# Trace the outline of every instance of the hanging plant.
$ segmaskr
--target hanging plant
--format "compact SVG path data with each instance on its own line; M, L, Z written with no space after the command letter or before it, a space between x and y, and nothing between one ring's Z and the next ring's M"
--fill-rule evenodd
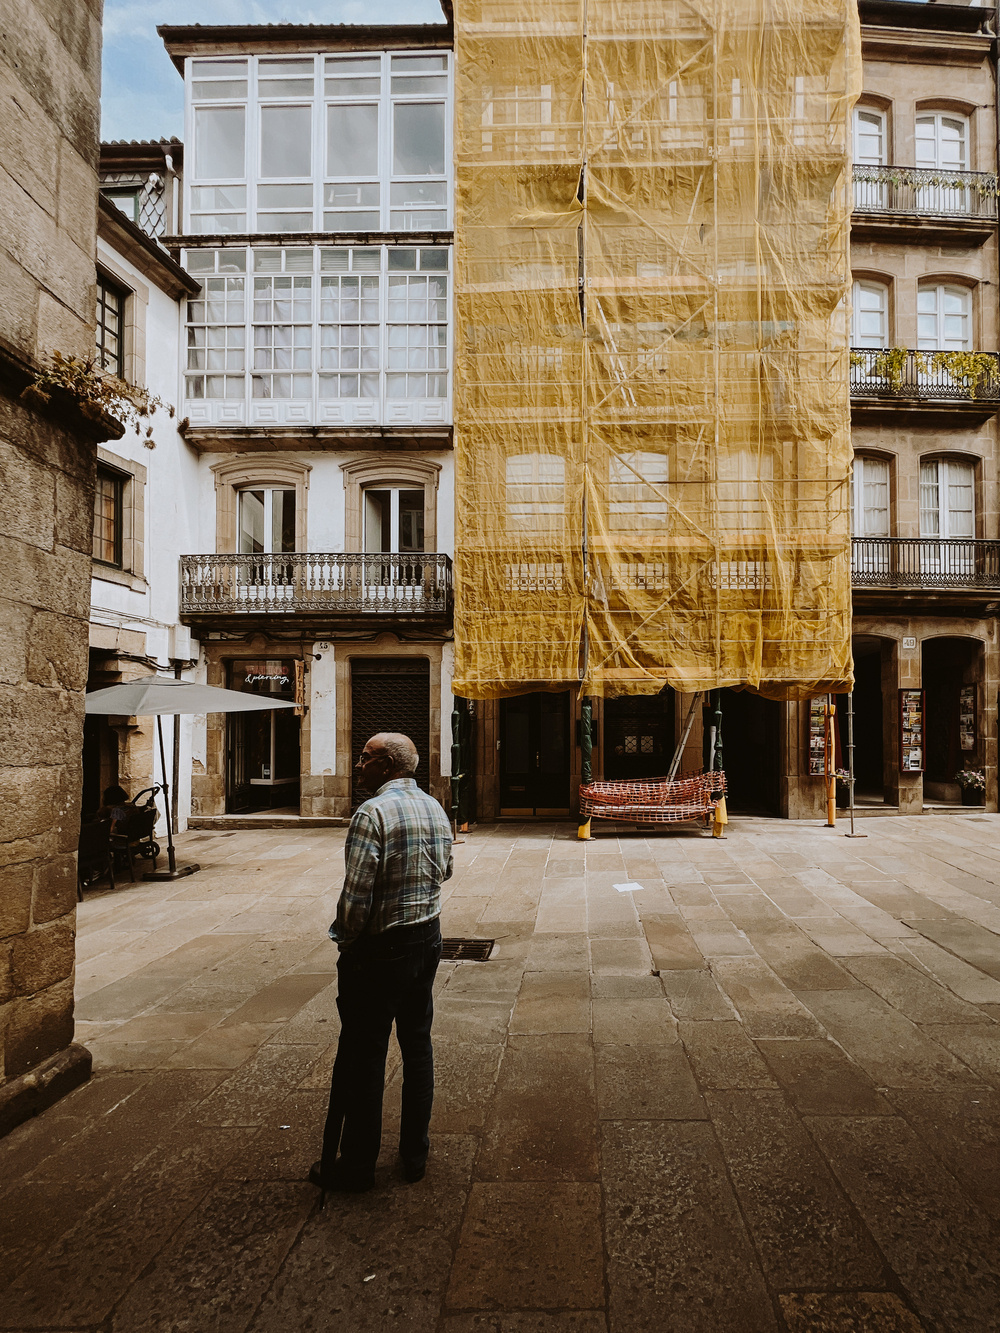
M989 353L961 351L915 352L917 371L929 374L944 372L953 380L962 382L968 389L971 398L975 399L982 388L996 388L998 367L995 356Z
M872 373L879 378L888 380L893 390L897 391L902 388L904 380L904 374L909 354L908 349L901 347L894 347L877 351L872 362Z
M43 408L55 398L71 399L82 415L96 421L109 416L126 428L131 427L147 449L155 448L151 418L160 407L172 418L176 409L144 388L133 385L98 368L93 359L82 359L56 351L52 353L50 365L39 373L21 393L22 400Z

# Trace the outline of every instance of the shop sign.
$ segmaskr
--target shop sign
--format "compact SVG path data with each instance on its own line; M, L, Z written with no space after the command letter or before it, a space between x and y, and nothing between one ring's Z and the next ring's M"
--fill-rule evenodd
M809 775L824 775L826 771L825 710L826 702L824 697L810 699L809 724Z
M975 684L961 687L960 694L960 712L959 716L960 746L963 751L973 751L976 747L976 689Z
M899 764L901 773L923 773L924 767L925 693L920 689L899 689Z

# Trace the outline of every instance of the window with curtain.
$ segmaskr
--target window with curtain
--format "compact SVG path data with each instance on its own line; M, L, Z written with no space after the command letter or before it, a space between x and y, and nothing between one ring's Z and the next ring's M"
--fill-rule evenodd
M917 347L922 350L965 351L972 348L971 329L972 302L970 289L955 284L935 283L921 283L918 289L917 306Z
M852 535L856 537L888 537L890 533L889 486L889 460L857 454L854 460L852 472Z
M974 498L975 476L974 463L957 460L929 460L921 463L919 489L921 537L972 538L975 534L975 505Z
M856 168L885 166L887 161L886 114L874 108L855 107L853 121L853 160ZM864 171L855 173L854 188L854 204L857 209L875 211L887 208L889 204L888 183L878 178L866 179ZM874 178L878 173L867 173Z
M889 295L887 285L873 280L856 280L852 287L851 346L859 348L885 348L889 346Z

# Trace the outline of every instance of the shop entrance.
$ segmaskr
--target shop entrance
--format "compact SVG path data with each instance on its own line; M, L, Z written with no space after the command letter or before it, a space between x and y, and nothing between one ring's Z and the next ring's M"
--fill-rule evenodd
M669 771L675 742L675 695L672 688L666 686L659 694L648 696L626 696L605 700L603 731L603 771L605 780L632 780L665 777Z
M352 740L350 761L352 772L352 809L362 803L370 794L360 787L354 768L366 742L379 732L398 732L408 736L416 747L420 758L415 779L422 790L429 791L430 695L430 667L426 658L352 658L351 662Z
M964 768L977 768L982 766L978 729L978 681L981 676L982 645L976 640L958 638L934 638L922 642L922 680L925 693L925 759L924 796L937 801L961 801L961 791L955 779L956 772Z
M499 705L500 737L499 765L500 811L501 815L546 816L567 816L570 808L570 693L560 693L537 693L501 700Z
M783 713L780 703L745 692L723 689L722 694L723 767L727 777L728 807L735 814L780 815L780 739Z
M227 748L227 771L226 810L231 813L246 813L283 808L299 810L300 790L300 720L291 709L228 714L226 722ZM294 664L291 660L258 659L229 662L229 688L246 693L261 694L289 702L295 701Z
M882 679L883 651L890 646L884 640L857 638L853 642L855 681L853 700L853 714L855 789L855 802L878 803L884 800L885 784L883 728L883 694ZM840 746L840 766L848 768L847 695L837 695L835 699Z

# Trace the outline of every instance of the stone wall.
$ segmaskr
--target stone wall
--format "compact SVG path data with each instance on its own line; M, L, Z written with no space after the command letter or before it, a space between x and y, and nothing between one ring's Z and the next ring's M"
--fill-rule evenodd
M88 1076L89 1054L72 1044L76 884L75 853L79 830L83 696L86 677L95 452L97 441L115 433L114 424L88 422L66 401L36 411L19 397L35 370L53 350L87 356L93 345L101 0L62 4L49 0L0 0L0 111L5 129L0 164L0 470L6 496L0 512L0 823L0 1133Z

